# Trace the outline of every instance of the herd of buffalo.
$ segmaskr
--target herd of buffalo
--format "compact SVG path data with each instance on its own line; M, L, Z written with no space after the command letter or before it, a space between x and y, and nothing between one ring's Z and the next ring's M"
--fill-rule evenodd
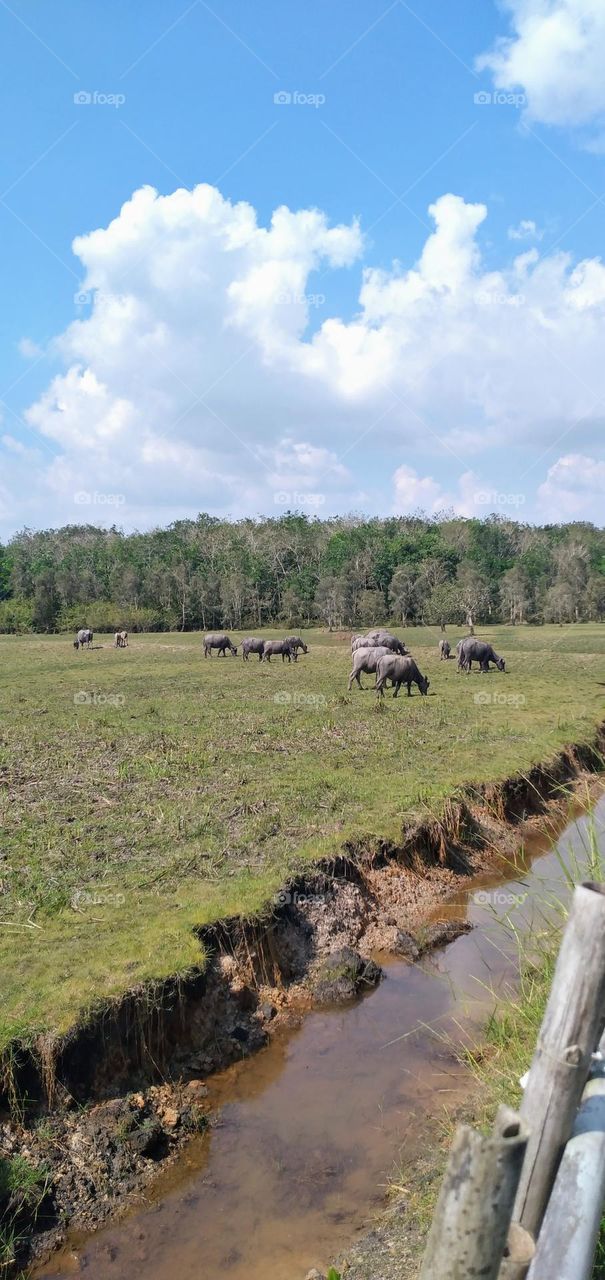
M410 697L412 683L417 686L421 694L427 696L430 681L420 671L414 659L400 639L387 630L379 629L353 637L351 642L352 666L348 681L349 692L354 681L362 690L361 677L363 673L375 675L375 690L382 697L389 681L394 688L393 697L397 697L401 686L405 685ZM309 649L300 636L289 636L281 640L265 640L255 637L248 637L241 642L242 658L247 662L252 654L258 656L259 661L270 662L272 656L281 656L282 661L297 662L299 651L306 654ZM505 660L495 652L491 644L468 635L456 644L457 670L470 673L473 662L478 662L481 673L488 673L491 662L499 671L505 671ZM209 633L203 638L204 657L211 657L214 649L223 658L228 651L234 657L239 650L227 633ZM74 645L76 649L92 647L93 633L89 628L79 629ZM447 639L442 638L439 643L440 660L447 660L452 656L451 647ZM127 647L129 635L124 631L117 631L114 638L115 647Z

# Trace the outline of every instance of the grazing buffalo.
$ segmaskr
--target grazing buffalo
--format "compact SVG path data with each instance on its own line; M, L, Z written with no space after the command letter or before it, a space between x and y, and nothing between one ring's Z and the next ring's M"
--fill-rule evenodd
M128 633L124 630L115 633L114 640L115 647L128 647Z
M91 647L93 643L93 631L88 628L83 628L78 631L76 639L74 641L74 646L77 650L86 645L87 649Z
M279 641L275 640L265 642L262 660L270 662L271 656L282 654L282 663L287 657L288 663L293 659L297 662L297 651L292 649L290 643L286 640Z
M297 653L299 649L305 654L308 652L308 647L300 636L290 636L285 639L289 644L293 652Z
M429 679L421 674L413 658L409 655L404 657L388 654L379 659L377 669L376 691L382 698L385 683L390 679L395 688L393 697L396 698L402 684L406 684L408 696L411 696L411 684L415 683L418 687L421 694L426 696L429 686Z
M402 656L406 655L408 651L404 643L392 633L385 629L381 629L368 633L368 639L374 644L385 646L393 652Z
M478 661L481 673L488 673L490 661L501 671L505 672L505 662L503 658L496 654L492 646L486 642L480 641L473 637L467 637L460 644L458 648L458 666L468 674L472 670L472 661Z
M250 653L258 654L260 662L262 659L265 643L262 639L254 637L248 637L242 641L242 656L245 661L248 661Z
M440 660L446 660L450 658L451 652L451 647L449 641L446 639L440 639L439 646Z
M354 653L357 648L364 647L368 647L368 637L360 635L355 635L351 637L351 652Z
M357 649L353 655L353 667L349 677L348 686L349 692L355 679L360 689L364 688L361 683L361 673L369 674L376 673L378 661L382 657L389 654L390 650L384 646L375 646L364 649Z
M379 642L366 636L354 636L351 642L351 650L352 654L361 649L373 647Z
M225 633L209 633L204 638L204 657L210 656L213 649L218 649L218 656L225 656L228 649L234 657L237 653L237 648Z
M353 654L360 649L369 648L380 646L388 648L390 651L404 656L407 652L405 645L396 637L386 631L376 631L367 636L359 637L355 637L351 643L351 650Z

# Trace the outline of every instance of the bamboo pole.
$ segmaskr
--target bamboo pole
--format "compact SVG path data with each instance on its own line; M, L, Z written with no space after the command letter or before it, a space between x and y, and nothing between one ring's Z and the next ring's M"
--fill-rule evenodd
M564 1150L555 1182L542 1224L535 1257L528 1274L528 1280L580 1280L590 1280L605 1200L605 1079L601 1073L600 1078L595 1077L587 1084L572 1135Z
M485 1280L496 1280L506 1244L514 1200L528 1139L527 1129L518 1114L503 1105L498 1111L492 1135L484 1136L466 1125L458 1126L428 1238L419 1280L470 1280L475 1277Z
M591 1055L598 1042L605 1023L605 885L584 882L575 889L552 983L551 990L519 1113L531 1130L513 1213L513 1226L530 1241L536 1242L564 1148L569 1139L591 1063ZM511 1249L510 1257L502 1263L499 1280L523 1280L527 1273L530 1258L515 1257Z
M563 1149L569 1138L588 1074L592 1055L601 1035L605 1013L605 885L585 883L576 887L561 945L548 1001L519 1114L531 1130L515 1203L514 1220L537 1239Z

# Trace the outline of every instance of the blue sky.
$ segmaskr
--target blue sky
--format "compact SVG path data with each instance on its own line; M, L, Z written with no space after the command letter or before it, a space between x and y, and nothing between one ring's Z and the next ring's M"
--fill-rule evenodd
M317 513L455 508L469 515L494 509L526 519L600 518L605 467L603 440L604 233L603 174L605 22L597 0L415 1L306 0L304 5L149 1L144 5L21 2L0 9L4 51L0 215L4 286L4 339L0 351L0 532L81 520L143 528L206 508L221 514L277 514L287 504ZM279 207L318 211L322 226L310 229L303 216L267 241L258 231ZM233 208L256 210L256 230L233 250ZM200 184L218 188L213 212L172 196ZM158 192L131 220L119 212L142 186ZM268 278L282 290L277 311ZM338 245L326 233L343 227Z

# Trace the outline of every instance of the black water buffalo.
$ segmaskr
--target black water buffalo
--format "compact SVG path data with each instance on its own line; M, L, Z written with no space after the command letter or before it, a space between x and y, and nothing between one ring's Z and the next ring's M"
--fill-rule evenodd
M371 674L376 672L379 659L384 656L389 654L390 650L384 646L374 646L363 649L359 649L354 652L353 657L353 667L348 680L348 691L350 691L354 680L356 681L360 689L363 689L360 678L362 673Z
M213 649L218 649L218 656L225 656L228 649L234 657L237 653L237 648L225 633L209 633L204 638L204 657L210 656Z
M305 655L308 651L308 647L300 636L288 636L286 640L293 652L298 652L299 648Z
M408 696L411 696L411 684L415 683L418 687L421 694L426 696L429 686L429 679L422 675L412 657L408 655L403 657L392 654L388 654L379 659L377 669L376 691L382 698L385 684L390 678L395 690L392 697L396 698L402 684L406 684Z
M460 644L458 648L458 667L468 673L472 670L472 661L478 661L481 673L488 673L490 661L501 671L505 672L505 660L498 655L490 644L472 637L466 637Z
M440 639L439 646L440 660L446 660L450 658L451 652L451 647L449 641L445 639Z
M91 647L93 643L93 631L88 628L83 628L78 631L76 639L74 641L74 646L77 650L86 645L87 649Z
M242 658L248 662L250 653L258 654L260 662L262 659L265 643L262 639L254 637L248 637L242 641Z
M279 640L265 641L262 660L270 662L271 656L282 654L282 662L287 658L289 663L292 659L297 662L297 651L292 649L291 646L287 640L277 641Z

